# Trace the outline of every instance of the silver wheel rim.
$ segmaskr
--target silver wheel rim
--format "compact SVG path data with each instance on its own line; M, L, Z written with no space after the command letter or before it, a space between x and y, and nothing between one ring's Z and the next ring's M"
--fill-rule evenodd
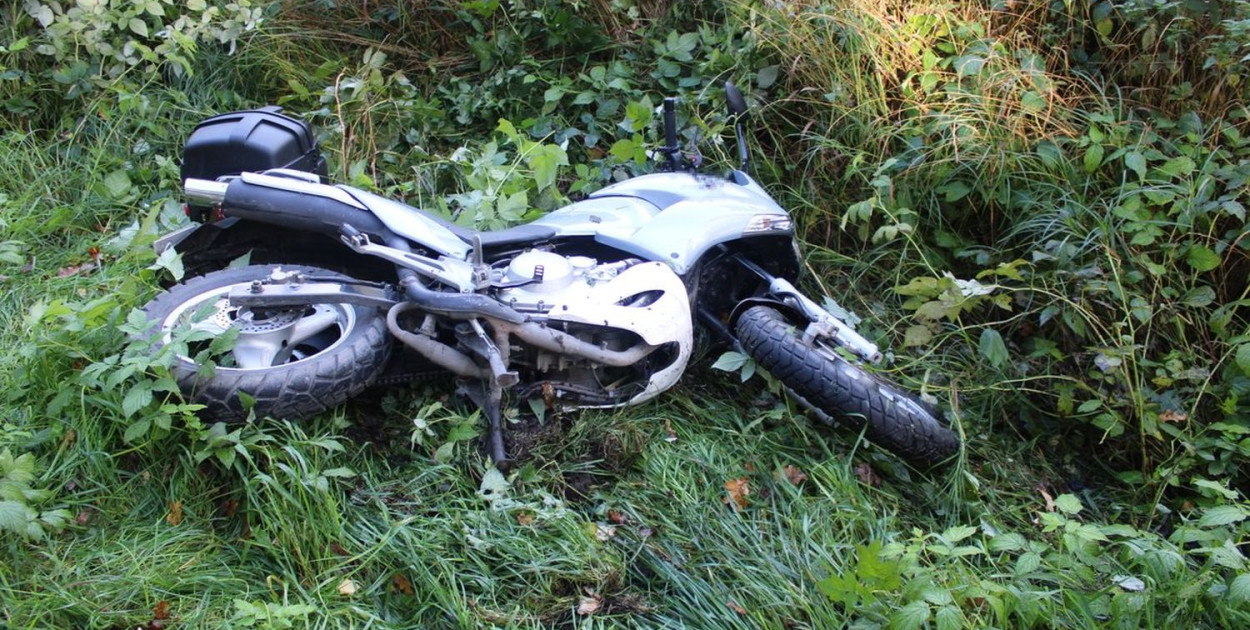
M347 304L314 304L297 307L254 308L231 305L227 296L232 289L249 284L248 282L207 290L180 304L161 323L162 341L169 344L176 329L185 329L206 332L215 337L233 328L239 330L236 342L226 356L234 365L218 365L217 370L262 370L297 362L332 350L343 343L356 324L356 311ZM190 356L179 355L179 359L194 363Z

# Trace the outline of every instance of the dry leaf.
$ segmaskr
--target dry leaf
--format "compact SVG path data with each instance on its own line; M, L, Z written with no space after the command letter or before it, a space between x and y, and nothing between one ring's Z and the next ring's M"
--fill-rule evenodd
M410 596L415 594L415 590L413 585L408 578L402 574L396 573L392 579L392 584L395 590L405 595L409 595Z
M608 520L617 525L623 525L629 522L628 516L622 512L615 510L608 510Z
M654 533L654 530L649 527L643 527L638 530L638 535L644 539L651 537Z
M182 500L178 501L173 501L168 504L169 511L166 517L167 523L172 526L177 526L183 521Z
M1182 423L1188 420L1188 414L1181 412L1179 412L1168 410L1159 414L1158 418L1160 422Z
M671 420L667 419L665 421L665 429L666 435L665 440L668 442L673 443L677 441L677 436L675 432L672 427Z
M60 442L60 448L65 449L71 446L75 443L77 436L76 431L72 430L68 430L63 436Z
M727 604L728 607L736 613L740 615L747 615L748 611L743 607L736 602L731 600Z
M594 593L587 593L589 594L581 599L576 610L577 614L582 615L590 615L598 611L602 606L602 599Z
M554 408L555 394L554 385L550 382L543 382L541 389L542 398L546 410L550 411Z
M808 479L807 475L802 470L795 466L791 465L785 465L782 470L785 478L793 485L800 485Z
M598 540L603 542L607 541L616 535L616 527L612 525L602 524L597 524L595 535Z
M517 523L522 526L528 526L534 523L534 515L528 512L521 512L517 514Z
M347 596L351 596L355 594L359 591L359 587L357 583L348 578L344 578L339 584L337 588L340 595Z
M170 605L168 601L162 600L155 605L153 612L153 620L166 620L170 619Z
M87 508L83 508L77 515L75 519L76 524L80 526L84 526L90 521L91 515L91 509Z
M227 518L233 518L237 513L239 502L235 499L227 499L222 502L221 507L222 515Z
M871 465L865 462L861 462L856 465L854 470L857 477L861 483L874 487L880 487L882 483L881 478L876 474Z
M723 484L725 489L729 495L723 499L725 503L731 505L736 510L744 509L748 504L748 497L751 492L748 481L745 477L727 481Z
M341 556L347 556L351 555L341 544L333 540L330 544L330 550L335 554Z
M1056 508L1053 497L1048 493L1043 483L1038 483L1036 488L1043 498L1045 502L1045 510L1048 512L1054 512Z
M81 273L86 273L95 269L99 266L94 263L86 263L79 265L72 265L60 268L56 274L56 278L65 278L77 275Z

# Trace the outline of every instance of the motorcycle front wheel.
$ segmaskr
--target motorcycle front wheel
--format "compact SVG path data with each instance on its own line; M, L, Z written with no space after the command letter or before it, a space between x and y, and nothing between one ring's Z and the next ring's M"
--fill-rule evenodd
M249 416L242 394L255 401L251 409L257 417L270 416L292 419L302 419L334 407L363 390L384 368L391 349L384 318L374 309L345 303L315 304L266 308L231 305L228 296L232 289L265 280L279 266L285 272L299 271L306 277L351 280L346 276L314 267L291 265L256 265L213 272L172 287L144 306L157 346L168 344L179 330L205 331L210 339L188 342L187 354L179 354L174 360L173 373L187 401L204 405L203 413L214 420L243 421ZM208 348L212 338L233 329L238 334L232 348L211 358L215 367L210 371L202 370L195 358Z
M948 459L959 450L959 438L947 428L922 404L885 379L867 372L817 341L803 343L801 330L785 319L777 310L764 306L755 306L742 313L736 324L738 339L746 353L778 380L821 419L827 422L837 421L863 431L869 440L919 467L928 468Z

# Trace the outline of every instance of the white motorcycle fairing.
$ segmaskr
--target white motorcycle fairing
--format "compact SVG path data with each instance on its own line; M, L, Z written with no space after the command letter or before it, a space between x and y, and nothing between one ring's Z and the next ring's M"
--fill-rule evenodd
M690 306L686 288L679 277L665 264L656 262L636 264L607 281L595 284L585 299L574 302L555 302L548 313L548 320L569 322L624 329L635 333L647 344L658 347L670 343L677 343L677 354L672 363L653 373L643 391L623 404L634 404L648 400L669 388L678 381L690 357L693 343L693 327ZM640 297L638 305L625 305Z

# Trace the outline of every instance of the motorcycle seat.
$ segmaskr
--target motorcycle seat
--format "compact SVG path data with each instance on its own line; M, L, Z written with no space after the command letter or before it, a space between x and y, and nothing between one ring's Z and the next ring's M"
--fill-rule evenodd
M556 230L547 226L527 224L500 230L479 232L456 224L436 214L393 199L389 199L357 189L345 186L338 186L342 190L347 191L352 198L380 215L388 210L397 210L404 214L411 213L418 214L439 225L467 244L473 245L474 235L479 235L484 249L491 249L503 247L529 244L550 239L556 235Z
M454 234L467 243L472 244L474 235L479 235L484 249L492 249L506 246L528 244L549 239L557 233L552 227L531 224L521 225L501 230L479 232L456 225L449 222L447 226Z

